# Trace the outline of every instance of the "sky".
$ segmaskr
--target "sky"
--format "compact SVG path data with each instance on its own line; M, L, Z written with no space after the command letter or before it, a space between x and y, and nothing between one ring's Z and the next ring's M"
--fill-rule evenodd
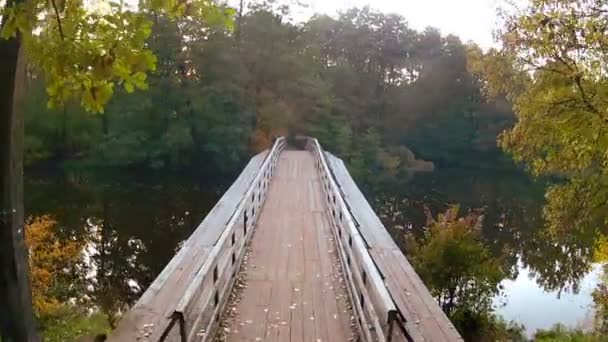
M473 41L483 48L500 47L493 39L493 32L498 27L497 10L500 6L509 10L513 8L506 5L508 1L516 4L521 8L528 0L274 0L279 3L289 3L295 12L294 18L298 21L308 19L313 13L322 13L336 16L338 12L354 7L361 7L368 6L373 9L388 13L397 13L406 18L412 28L419 30L432 26L438 28L444 35L453 34L459 37L464 42ZM238 7L240 0L218 0L225 2L234 7ZM307 8L298 8L292 4L298 3L305 4ZM243 0L246 5L259 0ZM137 2L137 0L127 0L127 2Z
M295 3L297 1L309 5L307 9L298 11L304 19L315 13L324 13L334 16L340 11L350 8L367 6L386 13L396 13L405 17L413 29L421 30L429 26L437 27L444 35L453 34L460 37L463 42L471 40L475 42L483 48L498 47L492 35L497 26L497 7L505 5L506 0L277 0L281 2ZM234 6L238 6L239 0L223 0ZM509 0L521 4L527 0ZM246 4L256 0L245 0ZM137 2L137 0L127 0L127 2ZM6 0L0 0L1 5Z
M494 41L492 34L497 26L497 8L505 2L501 0L301 0L310 5L310 11L333 15L342 10L353 7L362 7L367 5L383 12L400 14L406 18L412 28L421 30L429 26L437 27L444 35L451 34L459 36L464 43L471 40L484 48L488 48L497 45Z
M368 6L373 9L388 13L397 13L406 18L412 28L422 30L429 26L437 27L444 35L453 34L461 38L462 42L473 41L485 49L500 46L493 40L493 31L498 27L497 10L500 6L509 9L505 0L276 0L280 3L294 3L299 2L306 5L306 9L296 9L297 6L291 6L296 13L294 17L297 21L306 19L315 13L322 13L334 16L339 12L354 7L361 7ZM237 7L240 0L226 0L231 5ZM508 0L521 5L528 0ZM256 0L245 0L246 4Z

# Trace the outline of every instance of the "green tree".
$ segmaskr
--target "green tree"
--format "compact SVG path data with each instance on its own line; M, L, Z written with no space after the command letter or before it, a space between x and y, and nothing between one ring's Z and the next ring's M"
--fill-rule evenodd
M361 169L381 167L393 178L412 168L411 160L402 151L425 157L440 165L484 164L489 166L500 160L495 142L497 133L513 123L513 115L504 99L486 101L480 95L488 85L470 65L476 56L488 60L478 47L463 44L453 36L444 37L437 30L413 31L402 16L375 12L368 8L348 10L336 18L319 15L302 24L295 24L287 20L291 9L262 1L240 17L238 36L198 20L186 18L175 21L156 15L149 18L154 22L147 45L157 57L157 71L147 79L149 88L146 94L128 95L120 88L97 121L78 114L73 105L58 109L57 120L31 118L32 134L28 134L28 151L32 151L32 160L61 157L91 156L95 163L123 167L166 168L184 170L207 158L231 156L224 169L242 156L247 147L256 150L265 148L275 135L287 133L317 135L324 145ZM371 164L360 163L365 134L373 128L380 137L382 150ZM84 125L83 129L74 130L76 124ZM37 114L46 115L41 108Z
M502 37L507 53L517 57L515 67L531 76L521 86L518 78L497 78L495 82L509 82L516 85L509 93L517 116L517 124L501 136L500 142L503 148L512 153L516 160L525 163L535 175L556 177L560 181L548 190L545 217L552 231L568 231L573 229L594 231L605 227L607 222L606 209L608 195L607 154L608 143L606 113L608 98L606 73L604 67L608 45L606 38L606 9L603 1L589 0L533 0L524 10L507 17Z
M570 329L560 324L558 324L550 329L546 330L540 330L535 333L533 340L540 342L600 342L605 341L605 337L595 335L592 333L585 332L579 329Z
M494 257L484 245L481 234L482 215L472 212L459 218L459 209L456 205L434 219L427 213L428 229L422 238L417 239L410 235L407 239L408 255L417 271L443 310L450 318L461 334L471 340L477 340L485 335L488 340L497 330L492 305L492 298L500 292L499 284L505 275L499 258Z

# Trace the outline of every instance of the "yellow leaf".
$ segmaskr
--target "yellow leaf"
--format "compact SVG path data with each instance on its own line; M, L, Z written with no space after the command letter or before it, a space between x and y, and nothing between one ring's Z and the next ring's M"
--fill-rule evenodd
M134 87L133 83L129 82L125 82L124 85L124 89L129 93L135 92L134 91Z

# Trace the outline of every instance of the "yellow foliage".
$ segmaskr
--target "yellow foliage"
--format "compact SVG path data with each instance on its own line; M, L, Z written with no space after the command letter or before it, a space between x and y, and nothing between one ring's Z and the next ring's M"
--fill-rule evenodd
M57 222L47 215L27 219L27 227L25 233L30 255L30 261L31 281L33 301L35 311L38 316L50 313L58 309L61 305L60 299L56 295L53 290L60 275L78 263L83 246L82 242L73 240L61 239L56 235L54 230Z
M401 159L398 155L394 155L387 152L383 150L380 150L377 157L384 170L390 175L395 176L397 173L399 168L402 163Z
M601 235L597 240L595 244L595 249L594 258L596 262L603 263L608 262L608 237L604 235Z

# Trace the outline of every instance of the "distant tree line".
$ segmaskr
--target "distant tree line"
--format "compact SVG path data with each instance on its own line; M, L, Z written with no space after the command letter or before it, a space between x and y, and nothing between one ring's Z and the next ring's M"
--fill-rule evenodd
M418 159L430 160L437 166L463 165L501 167L509 164L496 145L497 134L514 123L514 116L507 101L499 96L487 101L483 93L484 83L476 65L486 56L475 44L464 44L455 36L442 36L438 30L429 28L421 32L411 29L403 16L376 12L367 8L346 10L336 18L318 14L302 24L287 20L290 9L263 3L254 5L237 17L234 30L191 18L169 20L161 15L153 15L152 33L147 43L158 59L155 72L148 77L149 90L130 94L130 87L118 88L102 115L87 113L76 103L67 102L49 110L43 77L34 69L30 70L26 124L26 162L30 165L45 161L66 162L89 166L138 167L167 170L192 169L209 174L233 171L253 152L266 148L276 135L308 134L317 137L325 147L350 163L353 173L360 177L382 173L392 176L417 168L429 169L429 164L420 164Z

